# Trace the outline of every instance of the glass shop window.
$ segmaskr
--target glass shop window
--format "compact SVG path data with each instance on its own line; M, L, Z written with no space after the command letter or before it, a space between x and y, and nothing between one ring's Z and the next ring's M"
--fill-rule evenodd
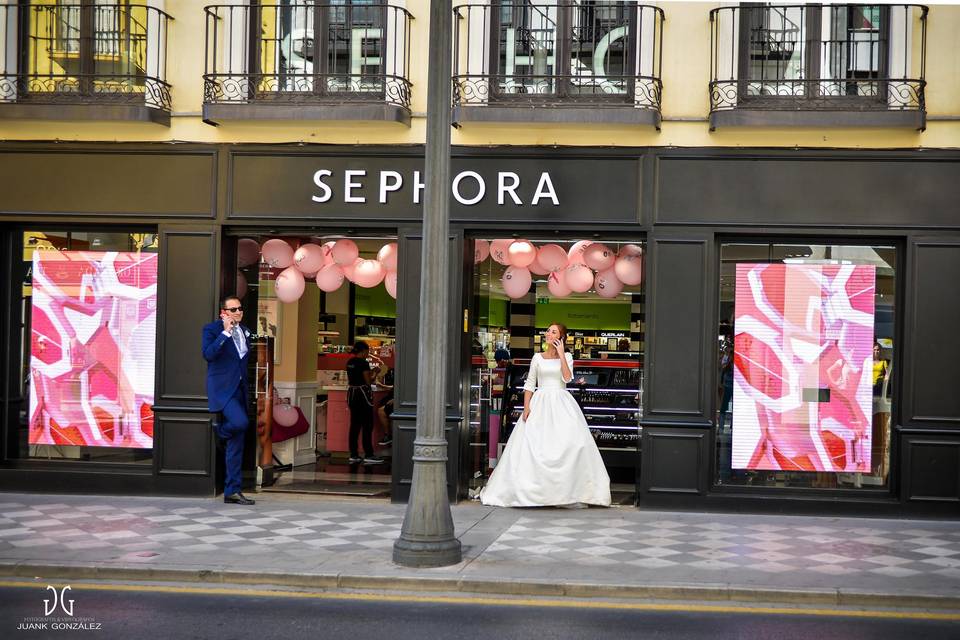
M872 489L889 487L891 410L895 375L895 303L897 252L894 246L730 243L721 246L716 435L717 485L821 489Z
M15 455L22 459L61 460L152 464L153 453L157 291L159 250L156 232L106 232L57 230L27 231L22 235L22 293L19 317L21 321L20 386L22 401L17 430Z

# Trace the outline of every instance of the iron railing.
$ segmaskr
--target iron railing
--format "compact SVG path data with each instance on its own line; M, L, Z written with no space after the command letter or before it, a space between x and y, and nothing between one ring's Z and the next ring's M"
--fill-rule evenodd
M204 86L205 104L247 104L255 102L271 102L283 104L379 102L409 108L412 84L408 81L412 15L404 8L384 3L343 0L339 2L315 2L258 4L250 6L218 5L206 7L206 44Z
M127 104L142 105L169 113L171 106L171 90L166 80L168 24L174 18L155 7L119 3L113 4L9 4L0 6L0 96L0 103L67 105Z
M454 6L453 106L500 105L597 108L631 106L660 112L662 92L661 72L663 12L660 8L617 0L580 1L542 4L527 0L513 0L489 4L467 3Z
M724 7L711 10L711 77L710 88L711 112L744 109L781 111L924 111L926 22L928 8L921 5L810 4L806 5L747 5Z

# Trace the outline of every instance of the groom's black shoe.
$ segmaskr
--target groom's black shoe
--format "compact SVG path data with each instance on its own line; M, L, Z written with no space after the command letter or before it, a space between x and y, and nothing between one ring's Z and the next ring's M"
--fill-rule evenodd
M245 497L242 493L239 492L234 494L224 497L224 502L245 505L254 505L256 500L250 499Z

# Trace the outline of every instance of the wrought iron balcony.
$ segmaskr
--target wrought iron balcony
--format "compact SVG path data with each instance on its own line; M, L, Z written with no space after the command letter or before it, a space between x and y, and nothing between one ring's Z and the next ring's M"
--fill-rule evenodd
M342 2L261 3L248 6L224 5L206 6L206 42L204 88L204 120L213 124L230 119L283 119L392 120L409 124L412 85L409 80L411 15L406 9L383 2Z
M618 122L652 124L659 128L662 90L661 72L663 12L660 8L618 0L578 1L542 4L526 0L494 1L489 4L467 3L454 6L454 49L452 97L455 122L478 121Z
M923 129L925 125L925 55L927 7L921 5L811 4L803 5L742 5L714 9L710 12L711 32L711 127L723 125L769 125L902 126Z
M168 14L152 6L123 4L21 4L0 5L0 38L4 45L0 58L0 117L71 119L118 119L147 120L168 125L171 106L170 86L166 81L168 23L173 20Z

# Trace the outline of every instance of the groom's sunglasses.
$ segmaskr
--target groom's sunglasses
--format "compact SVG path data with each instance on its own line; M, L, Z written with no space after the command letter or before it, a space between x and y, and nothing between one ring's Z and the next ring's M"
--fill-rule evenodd
M243 310L243 308L238 306L239 307L225 307L224 309L229 312L239 312Z

